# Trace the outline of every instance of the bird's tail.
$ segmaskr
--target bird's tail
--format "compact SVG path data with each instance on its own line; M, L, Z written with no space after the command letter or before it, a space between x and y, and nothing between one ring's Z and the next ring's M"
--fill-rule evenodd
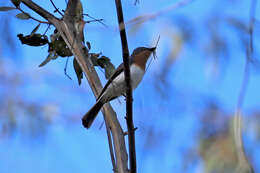
M84 115L82 119L82 123L85 128L89 128L95 119L98 113L102 107L104 103L103 103L100 98L91 109Z

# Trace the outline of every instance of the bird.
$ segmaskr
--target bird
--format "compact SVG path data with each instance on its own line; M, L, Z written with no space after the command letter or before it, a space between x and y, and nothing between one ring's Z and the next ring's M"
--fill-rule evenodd
M124 65L122 62L116 69L107 82L97 98L96 103L92 107L82 118L82 123L85 128L90 128L98 113L100 111L104 104L122 95L126 96L125 95L126 91L126 86L124 74ZM142 80L145 73L147 60L148 60L151 54L155 52L156 47L149 48L145 47L137 47L133 52L130 57L130 68L131 82L132 90L136 89L136 88Z

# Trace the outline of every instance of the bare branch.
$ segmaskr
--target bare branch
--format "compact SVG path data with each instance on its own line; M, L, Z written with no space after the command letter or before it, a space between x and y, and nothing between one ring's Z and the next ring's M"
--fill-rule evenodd
M132 89L130 81L131 81L130 71L129 62L129 53L127 39L125 28L123 13L121 2L121 0L115 0L117 10L118 24L119 25L120 33L122 48L124 67L124 71L126 86L126 117L128 132L129 153L130 163L130 171L131 173L135 173L136 171L136 160L135 141L135 133L133 121L132 100L133 102L132 93Z
M60 20L53 15L33 2L34 1L28 0L21 0L21 3L22 1L25 5L38 14L48 21L53 24L58 22Z
M97 19L93 17L88 14L83 14L83 15L88 17L94 20L90 21L86 21L86 23L91 22L95 22L95 21L100 23L101 24L106 27L109 27L102 21L105 19Z
M19 7L16 7L18 10L25 14L28 14L31 19L36 21L37 22L45 24L51 24L49 22L43 21L40 20L34 17L33 17L27 13L18 6Z
M253 168L249 161L248 160L244 150L244 146L242 136L242 127L241 123L242 119L241 111L249 81L250 77L250 64L252 60L253 50L254 52L253 45L253 35L254 31L255 15L256 10L257 0L252 0L250 11L249 33L249 41L246 50L247 50L246 55L246 62L244 70L242 85L240 91L237 104L234 120L234 135L236 151L238 158L239 164L237 168L237 170L243 170L248 172L253 172Z
M55 12L58 12L62 17L63 15L56 6L53 1L54 0L50 0L51 3L55 9Z

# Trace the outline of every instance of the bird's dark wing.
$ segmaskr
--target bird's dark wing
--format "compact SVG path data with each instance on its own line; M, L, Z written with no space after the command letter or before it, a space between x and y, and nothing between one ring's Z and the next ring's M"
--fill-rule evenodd
M97 99L97 100L100 99L100 98L107 88L116 77L122 72L123 72L124 68L124 67L123 63L119 65L113 74L109 79L99 95Z

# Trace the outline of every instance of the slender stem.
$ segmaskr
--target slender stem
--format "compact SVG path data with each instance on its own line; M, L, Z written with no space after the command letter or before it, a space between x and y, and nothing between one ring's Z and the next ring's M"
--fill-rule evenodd
M123 13L122 7L121 0L115 0L117 12L118 22L119 27L122 47L123 58L124 64L124 71L126 86L126 117L128 132L129 153L130 163L130 172L132 173L136 173L136 160L135 141L135 133L133 121L132 102L133 101L132 96L132 89L130 81L131 81L130 71L129 62L129 53L127 39L125 28Z
M93 17L88 14L83 14L83 15L88 17L92 19L94 19L90 22L94 21L95 22L96 21L103 25L103 26L108 27L104 22L101 22L105 20L103 19L97 19ZM85 22L87 23L90 21Z
M54 0L50 0L50 1L55 9L55 12L58 12L62 17L63 15L56 6L53 1Z
M50 27L50 23L43 34L43 35L47 35L46 34Z
M250 170L250 172L253 172L253 168L249 161L248 160L244 150L244 145L242 137L242 128L241 121L242 117L241 112L242 106L245 99L246 90L247 90L249 82L250 76L250 64L252 60L253 50L254 52L253 46L254 48L253 41L253 35L254 31L255 17L257 0L252 0L250 11L249 32L249 39L248 44L246 50L246 64L245 64L243 77L242 84L239 95L237 103L236 111L234 119L234 134L236 151L238 158L239 164L237 168L237 170L241 170L241 166L242 166L246 165L246 169Z
M249 82L250 70L250 64L253 58L253 53L254 49L253 40L254 29L255 17L256 8L257 0L252 0L252 2L250 12L249 30L249 41L247 47L246 62L244 70L242 85L240 91L237 104L237 110L240 110L243 104L247 88Z
M21 0L22 4L23 3L32 10L38 14L49 22L53 24L57 23L60 20L57 18L53 15L44 9L42 8L38 5L33 2L34 1L28 0Z
M36 21L40 23L47 24L51 24L49 22L43 21L40 20L36 18L31 16L31 15L27 13L19 7L17 7L18 10L25 14L29 15L31 19Z

